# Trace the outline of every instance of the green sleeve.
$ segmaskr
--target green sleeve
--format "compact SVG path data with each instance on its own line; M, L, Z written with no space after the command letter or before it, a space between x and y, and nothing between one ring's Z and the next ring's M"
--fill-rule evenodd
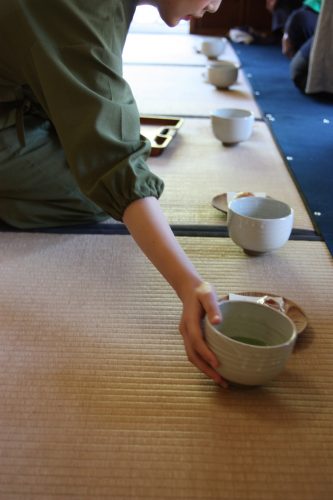
M121 76L121 62L114 53L100 46L77 45L62 47L46 47L36 43L32 50L32 63L38 76L38 80L28 82L54 125L65 152L70 167L82 191L105 211L117 219L121 219L125 208L134 200L148 196L160 197L163 187L163 182L150 172L145 161L150 151L150 145L140 137L140 127L139 114L131 90Z
M163 189L163 182L150 171L146 163L150 150L150 144L141 138L139 113L131 90L122 76L122 52L128 30L137 2L133 0L37 0L33 2L19 2L15 0L10 6L10 16L16 19L17 27L14 32L8 28L5 35L11 42L11 53L8 60L16 79L29 87L53 124L65 153L70 168L82 192L113 217L120 220L125 209L133 200L148 196L159 197Z

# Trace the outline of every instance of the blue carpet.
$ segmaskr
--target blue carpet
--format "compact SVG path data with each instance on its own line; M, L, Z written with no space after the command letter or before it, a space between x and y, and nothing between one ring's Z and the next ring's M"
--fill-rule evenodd
M283 56L279 46L241 45L234 44L234 48L240 59L245 72L248 76L258 103L267 122L271 128L277 144L286 160L286 164L305 203L317 231L324 239L333 256L333 94L311 96L302 94L294 85L289 76L289 60Z

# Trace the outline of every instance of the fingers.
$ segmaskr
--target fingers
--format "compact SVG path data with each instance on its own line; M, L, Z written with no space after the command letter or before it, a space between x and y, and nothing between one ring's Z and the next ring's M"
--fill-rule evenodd
M180 333L182 334L187 355L190 362L218 384L225 388L229 385L216 370L219 364L217 358L207 345L204 339L201 324L202 318L207 314L208 319L213 325L221 322L222 318L215 292L212 286L207 282L202 282L198 287L194 289L194 295L190 295L190 299L184 303L183 313L180 325Z
M212 324L216 324L221 322L222 318L217 299L212 286L208 282L203 282L200 286L196 288L196 292L199 300L203 308L207 315L209 320Z
M183 337L185 348L189 361L210 378L222 387L226 388L229 386L226 382L216 370L219 364L215 355L207 346L202 337L201 330L199 335L189 334L185 325L180 325L180 331Z
M212 324L216 324L221 322L222 321L222 317L219 306L217 300L214 295L210 294L205 294L199 297L199 299L201 304L203 308L206 313L209 320Z

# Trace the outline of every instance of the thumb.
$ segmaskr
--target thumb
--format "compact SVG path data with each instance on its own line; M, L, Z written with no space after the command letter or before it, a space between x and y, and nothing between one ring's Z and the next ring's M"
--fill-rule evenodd
M209 320L212 324L216 324L222 321L222 317L216 295L212 286L208 282L204 282L196 289L198 296L199 300L203 308L206 313Z

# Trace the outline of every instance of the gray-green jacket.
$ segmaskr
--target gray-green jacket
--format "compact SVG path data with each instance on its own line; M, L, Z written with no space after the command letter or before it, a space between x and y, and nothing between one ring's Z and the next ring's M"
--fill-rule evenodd
M125 208L136 199L148 196L160 197L164 183L149 171L146 161L151 146L140 135L139 114L132 92L122 76L122 52L126 37L137 3L132 0L0 0L0 102L22 101L24 88L29 88L55 127L70 167L82 191L106 212L117 219L121 219ZM15 110L5 110L4 105L0 117L0 128L11 126L15 120Z

